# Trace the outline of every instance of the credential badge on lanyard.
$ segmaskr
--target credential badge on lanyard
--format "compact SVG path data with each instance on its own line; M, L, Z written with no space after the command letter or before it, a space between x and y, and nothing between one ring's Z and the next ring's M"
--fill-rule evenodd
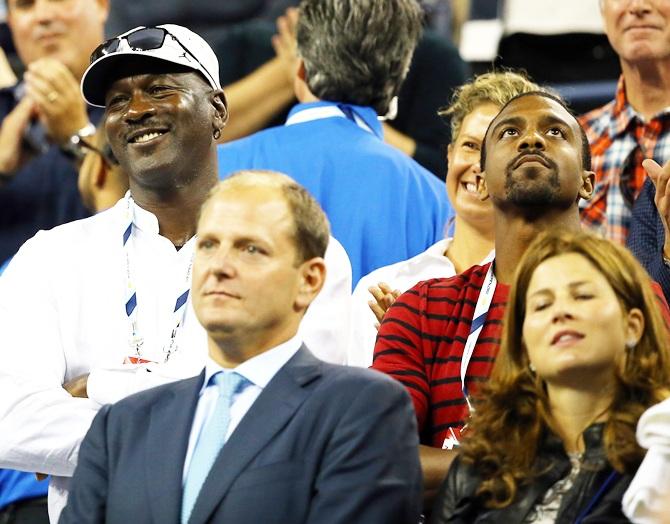
M473 355L476 344L488 314L497 283L493 270L493 261L491 261L485 277L484 284L479 294L475 308L469 334L464 347L460 370L461 385L463 396L465 399L470 413L474 412L474 408L471 401L466 383L466 376L468 367ZM443 449L452 449L460 443L460 436L465 427L455 432L450 427L450 436L445 439L443 445Z
M128 343L130 350L130 354L123 362L135 364L149 363L153 362L142 357L142 350L144 339L139 332L137 315L138 307L138 299L135 285L132 277L131 264L131 246L133 242L134 214L132 197L128 197L126 215L128 225L123 234L123 245L125 253L127 289L126 287L127 300L125 304L125 311L128 319L129 331ZM193 258L192 254L186 274L184 289L177 297L173 313L174 320L169 342L163 346L164 362L168 361L171 355L177 351L176 336L185 319L187 299L189 295Z

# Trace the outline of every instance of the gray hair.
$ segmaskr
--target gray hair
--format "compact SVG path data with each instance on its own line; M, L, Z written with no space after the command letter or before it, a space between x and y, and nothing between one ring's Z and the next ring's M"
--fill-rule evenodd
M300 15L297 28L298 51L305 64L306 82L312 93L320 99L373 107L380 114L385 114L393 97L397 95L408 70L412 55L421 33L422 9L416 0L302 0L300 4Z

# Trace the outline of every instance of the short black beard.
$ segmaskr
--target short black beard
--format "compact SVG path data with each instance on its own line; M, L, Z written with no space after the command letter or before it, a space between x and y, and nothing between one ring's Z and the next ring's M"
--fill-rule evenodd
M551 159L545 159L551 172L544 182L537 181L533 184L533 180L518 181L514 179L512 166L517 162L515 161L507 165L506 170L505 188L508 203L518 208L537 208L538 210L556 207L563 203L561 197L560 191L561 187L557 166Z

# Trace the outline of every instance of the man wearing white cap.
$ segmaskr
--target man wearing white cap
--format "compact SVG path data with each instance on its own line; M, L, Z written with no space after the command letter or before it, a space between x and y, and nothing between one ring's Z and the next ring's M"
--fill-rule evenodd
M200 37L183 27L168 25L150 28L137 28L98 46L82 81L82 95L91 104L106 107L105 126L112 150L129 177L130 192L109 211L38 234L23 246L0 280L0 449L0 467L52 474L50 485L50 518L55 522L66 500L68 483L77 462L79 446L101 404L112 402L133 392L171 380L196 375L202 368L207 352L205 332L194 317L189 296L196 223L200 207L217 180L216 141L227 121L226 101L218 80L218 62L212 50ZM341 245L331 241L325 260L330 272L323 292L301 325L302 338L325 358L335 361L343 359L344 345L339 350L337 332L347 328L337 323L346 316L351 271Z

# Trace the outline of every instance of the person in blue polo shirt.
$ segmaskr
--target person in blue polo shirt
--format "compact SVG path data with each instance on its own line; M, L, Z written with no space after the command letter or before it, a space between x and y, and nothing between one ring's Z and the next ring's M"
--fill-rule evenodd
M360 277L379 267L407 259L423 251L444 236L444 224L453 213L440 180L403 153L384 142L380 116L393 111L393 98L397 95L408 68L421 28L421 8L415 0L389 0L385 2L363 2L359 0L302 0L297 25L298 64L293 87L300 103L291 110L285 125L269 129L219 147L219 171L221 179L240 169L271 169L287 173L312 193L328 215L334 236L343 244L351 260L354 286Z

